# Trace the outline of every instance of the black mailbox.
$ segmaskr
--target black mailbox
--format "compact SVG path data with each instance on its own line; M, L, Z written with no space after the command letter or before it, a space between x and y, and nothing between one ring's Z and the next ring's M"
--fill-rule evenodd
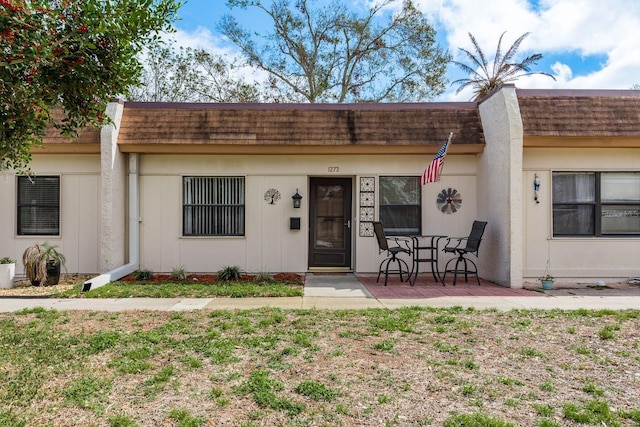
M301 224L300 217L291 217L290 220L290 229L293 230L298 230L301 228Z

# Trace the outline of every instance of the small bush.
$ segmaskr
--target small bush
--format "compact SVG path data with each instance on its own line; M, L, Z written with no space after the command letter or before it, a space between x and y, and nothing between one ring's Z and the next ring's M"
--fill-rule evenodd
M262 271L264 272L257 272L255 280L259 282L274 282L275 280L270 272L266 271Z
M219 281L236 281L240 279L242 275L242 272L239 266L225 266L220 270L218 271Z
M154 273L150 270L146 269L141 269L143 270L137 270L132 274L135 280L141 281L144 280L148 280L152 278Z
M185 267L181 265L182 266L176 267L174 267L171 272L171 278L175 279L176 280L186 280L187 276L187 271Z

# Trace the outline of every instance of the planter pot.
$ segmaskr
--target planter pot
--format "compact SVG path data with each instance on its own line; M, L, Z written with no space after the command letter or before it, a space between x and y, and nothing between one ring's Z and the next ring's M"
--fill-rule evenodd
M543 280L541 281L542 285L542 288L545 290L551 290L553 287L554 281L552 280Z
M10 264L0 264L0 288L7 289L12 288L15 274L15 262Z
M60 270L60 264L53 260L49 260L47 263L47 277L42 286L51 286L59 284ZM33 286L40 286L41 284L39 280L34 280L31 282Z

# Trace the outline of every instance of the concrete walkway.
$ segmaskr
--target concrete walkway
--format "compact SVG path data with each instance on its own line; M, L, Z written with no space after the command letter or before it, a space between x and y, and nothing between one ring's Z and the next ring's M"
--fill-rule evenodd
M289 309L351 309L384 308L394 309L408 306L437 307L461 306L467 308L508 310L517 309L611 309L615 310L632 309L640 309L640 292L625 292L621 290L610 292L603 292L598 295L581 295L577 289L570 294L562 293L545 293L538 296L447 296L430 298L408 299L374 298L354 274L338 275L325 275L306 274L304 297L262 298L177 298L173 299L151 298L98 299L90 298L65 299L43 298L0 298L0 312L10 312L26 309L40 307L47 309L109 311L142 310L182 311L204 309L251 309L263 307L275 307Z

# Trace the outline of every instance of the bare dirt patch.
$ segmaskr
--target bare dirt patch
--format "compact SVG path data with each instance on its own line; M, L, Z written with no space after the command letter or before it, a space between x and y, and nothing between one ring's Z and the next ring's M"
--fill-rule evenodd
M71 289L75 286L80 284L94 276L71 274L61 274L59 282L57 285L49 286L33 286L29 280L23 279L16 280L14 283L14 287L9 289L0 289L0 297L48 297Z
M223 426L325 425L334 426L440 426L455 413L481 413L522 426L556 426L605 425L637 426L640 408L640 317L637 312L477 311L457 308L437 310L411 308L396 310L333 311L264 309L247 311L141 312L110 313L92 312L64 312L47 321L47 314L0 315L4 333L0 335L0 373L23 372L20 381L43 381L32 401L14 401L0 392L0 404L18 409L29 425L110 425L114 417L123 417L140 426L178 425ZM307 380L336 392L326 399L301 392L300 385ZM587 415L591 408L599 408L593 422L580 423L566 415L566 408L575 407ZM48 321L51 327L32 341L25 333L19 347L11 343L22 330L45 328ZM83 396L81 401L69 401L70 389ZM177 421L178 413L198 422ZM0 388L13 387L0 376ZM94 382L108 387L89 388Z

